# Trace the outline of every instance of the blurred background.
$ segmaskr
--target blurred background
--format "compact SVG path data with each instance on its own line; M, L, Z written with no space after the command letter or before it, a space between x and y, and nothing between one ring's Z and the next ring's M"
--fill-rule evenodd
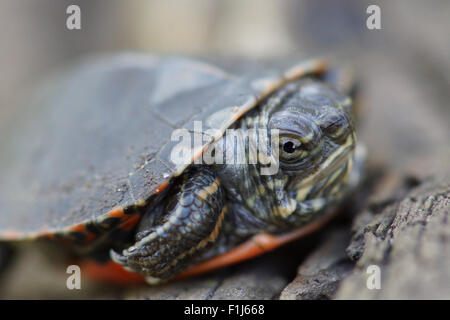
M450 0L421 1L401 0L392 1L330 0L312 1L278 0L154 0L150 1L138 0L123 1L115 0L78 1L54 0L0 0L0 126L20 112L17 103L47 74L85 56L122 51L136 51L169 54L244 56L251 59L268 58L328 56L337 64L351 65L356 72L361 89L360 101L363 113L359 136L369 147L371 167L381 166L396 170L411 170L421 175L447 168L450 156L450 36ZM66 29L67 7L76 3L81 9L81 30ZM381 10L381 30L369 30L365 24L369 14L365 12L370 4L377 4ZM8 297L23 296L23 292L16 291L19 286L10 285L6 291ZM13 268L16 275L26 274L26 270Z

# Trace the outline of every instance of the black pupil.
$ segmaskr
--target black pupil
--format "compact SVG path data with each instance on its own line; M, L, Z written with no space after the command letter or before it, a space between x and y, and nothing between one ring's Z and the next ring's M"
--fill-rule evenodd
M293 142L289 141L290 142L286 142L283 146L283 150L288 153L293 153L295 150L295 146Z

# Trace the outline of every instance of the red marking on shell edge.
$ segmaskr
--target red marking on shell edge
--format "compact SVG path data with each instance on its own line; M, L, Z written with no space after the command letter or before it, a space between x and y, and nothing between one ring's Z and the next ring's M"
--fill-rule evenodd
M89 278L95 281L105 282L118 284L123 285L140 284L145 282L145 277L141 275L127 271L121 266L111 261L101 264L97 262L91 261L85 260L87 261L81 261L80 266L87 276Z
M124 211L122 207L116 207L114 208L106 214L109 217L118 217L120 218L124 216L125 215Z
M47 234L45 234L41 237L49 239L51 240L56 239L56 238L55 234L51 233Z
M168 185L168 182L165 182L163 183L155 189L155 192L158 193L162 192Z
M126 220L120 224L120 229L127 231L131 230L138 222L140 220L140 216L136 214L131 216Z
M203 146L202 149L195 154L193 155L192 162L196 162L194 161L197 160L205 151L209 145L210 144Z
M70 232L77 232L85 234L86 238L84 240L85 243L88 243L92 241L96 238L96 235L86 229L86 225L83 223L78 225L77 225L70 228Z

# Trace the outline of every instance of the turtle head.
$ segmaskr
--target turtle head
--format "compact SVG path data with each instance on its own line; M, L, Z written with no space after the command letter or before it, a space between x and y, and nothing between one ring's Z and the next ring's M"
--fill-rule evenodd
M353 165L356 140L351 108L351 98L344 96L326 84L315 80L306 80L291 84L291 93L285 97L270 115L268 125L270 131L277 129L279 145L278 151L279 169L277 174L278 178L284 181L283 188L292 206L293 198L297 204L296 210L303 212L322 208L348 189L347 181ZM285 208L279 212L293 212ZM284 206L289 206L289 201L285 201ZM305 208L299 208L298 204L303 204ZM279 203L283 208L283 203Z

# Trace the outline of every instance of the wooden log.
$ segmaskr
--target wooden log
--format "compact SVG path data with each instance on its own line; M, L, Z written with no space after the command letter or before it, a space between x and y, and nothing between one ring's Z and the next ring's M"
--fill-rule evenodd
M349 257L357 261L355 269L351 275L344 279L335 297L339 299L450 299L450 224L449 220L450 202L450 174L444 174L419 181L414 181L415 186L401 200L395 201L388 199L372 204L368 209L361 213L355 221L352 240L348 249ZM379 267L381 271L381 289L371 289L366 285L368 277L367 269L371 264Z

